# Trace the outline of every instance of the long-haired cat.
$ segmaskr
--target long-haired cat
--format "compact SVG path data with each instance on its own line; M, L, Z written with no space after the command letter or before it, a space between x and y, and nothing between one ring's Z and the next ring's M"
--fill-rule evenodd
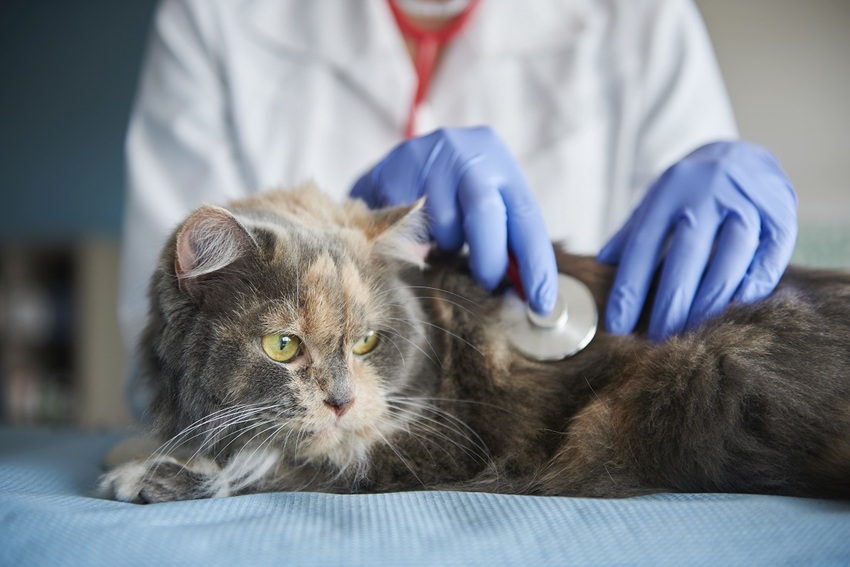
M502 296L485 292L469 276L463 257L434 254L423 259L421 204L372 212L355 200L338 205L311 186L294 191L276 191L221 207L205 206L194 212L170 237L152 280L150 319L141 342L143 374L156 394L150 412L163 445L153 456L120 465L102 477L102 490L121 501L146 502L213 497L264 491L370 492L438 488L531 494L618 497L661 491L725 491L847 498L850 486L850 274L790 268L771 297L752 305L735 305L694 331L655 345L642 336L615 336L600 332L583 352L561 362L536 363L514 352L497 317ZM559 268L588 284L602 313L613 270L590 259L559 252Z

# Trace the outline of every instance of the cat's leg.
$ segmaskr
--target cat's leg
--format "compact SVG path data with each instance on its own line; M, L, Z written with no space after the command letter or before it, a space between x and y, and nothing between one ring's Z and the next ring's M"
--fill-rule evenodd
M171 456L163 455L124 463L105 473L100 479L99 492L101 496L127 502L146 504L169 501L209 498L229 495L226 487L216 481L221 471L220 467L212 460L202 457L197 457L187 462Z
M603 395L589 404L572 419L560 450L536 478L534 492L550 495L617 498L643 495L664 491L663 487L649 485L635 474L635 470L624 456L615 437L614 423L617 418L617 405L614 397Z
M192 455L184 458L174 455L158 455L133 460L119 465L102 476L99 491L103 497L129 502L144 503L223 497L234 495L290 488L293 480L279 474L280 452L276 448L245 446L228 457L222 465L211 459L200 455Z

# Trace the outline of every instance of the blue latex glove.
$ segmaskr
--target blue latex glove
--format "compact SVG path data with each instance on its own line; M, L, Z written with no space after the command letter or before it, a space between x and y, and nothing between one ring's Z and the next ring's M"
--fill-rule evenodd
M619 265L606 313L606 327L612 333L629 333L634 329L644 305L653 277L663 261L663 266L650 319L649 333L650 339L661 340L684 329L692 329L705 319L718 313L733 300L744 303L756 301L772 293L790 260L797 235L795 192L776 159L763 148L745 142L718 142L701 147L667 170L652 187L626 224L603 248L598 257L601 262Z
M371 208L411 203L425 194L425 208L429 218L431 234L440 249L457 252L466 242L469 248L469 263L472 274L485 288L492 290L503 279L507 268L509 247L516 257L522 282L529 304L534 311L545 314L553 309L557 295L557 270L554 252L541 212L519 166L503 142L489 127L441 129L423 137L410 139L400 144L354 185L350 196L364 200Z

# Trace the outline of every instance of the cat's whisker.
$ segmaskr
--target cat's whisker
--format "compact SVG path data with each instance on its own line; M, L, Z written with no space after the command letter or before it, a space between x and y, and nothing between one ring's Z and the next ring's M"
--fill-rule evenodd
M295 432L294 444L296 453L300 456L301 452L301 448L304 444L306 439L309 434L309 431L304 429L297 429Z
M479 452L474 454L498 475L498 471L495 464L492 460L491 453L486 443L477 431L455 415L432 404L420 400L399 398L395 400L398 403L406 403L410 406L420 409L420 411L429 411L457 425L446 424L436 421L442 426L453 431L458 435L467 440L473 448ZM469 434L463 432L468 430Z
M422 411L426 411L452 421L445 423L417 412L414 424L423 428L427 428L435 435L446 441L454 444L469 455L486 463L491 462L490 453L484 442L476 432L461 420L438 408L410 404ZM438 431L440 427L453 433L469 443L471 448L459 443L450 436ZM397 411L413 412L397 405L391 406ZM456 423L468 430L472 435L467 434L464 430L452 423Z
M224 439L233 435L238 435L244 428L222 435L225 430L242 423L250 423L256 420L257 415L277 406L271 406L247 406L230 408L226 411L216 412L201 423L191 426L170 440L177 441L181 436L185 436L190 430L196 429L200 426L221 421L212 427L207 428L168 447L169 452L186 443L199 437L203 437L203 441L199 445L193 457L200 453L207 452L209 448Z
M219 420L226 420L226 423L252 413L265 410L274 406L264 406L252 407L248 404L220 409L194 422L172 437L155 450L150 457L154 457L169 454L181 446L199 437L206 437L200 445L203 447L208 444L210 435L221 426L217 426L210 429L200 429ZM191 432L196 432L190 437Z
M236 453L229 457L230 462L241 458L243 452L253 447L254 449L248 460L265 442L268 439L264 439L258 444L253 444L254 440L261 436L265 435L269 431L273 430L280 426L280 424L273 422L266 422L261 424L257 424L251 427L253 434L252 436L241 444ZM245 430L246 434L248 430Z
M453 433L471 443L481 450L482 446L478 446L478 442L472 439L463 429L452 422L452 416L445 415L437 408L429 407L419 404L407 404L397 399L388 402L388 408L392 410L398 415L407 414L410 418L407 422L417 425L426 422L433 426L442 428ZM440 421L439 416L448 420L446 422ZM428 413L432 414L437 417L429 417Z
M296 463L298 451L298 431L291 427L289 423L285 423L280 425L277 430L269 439L270 444L274 442L279 448L282 458L286 460L290 469L297 470L303 467L303 463ZM285 433L280 441L276 440L281 433ZM290 442L292 442L292 447L290 450Z
M399 338L407 342L412 346L418 350L429 360L436 366L441 369L443 368L442 363L439 359L434 359L417 344L415 342L396 331L390 330L385 329L384 332L390 332Z
M256 438L276 429L279 429L283 425L273 422L269 422L264 429L259 430L247 441L242 445L235 455L230 458L226 467L228 474L228 484L236 491L254 482L264 475L266 471L256 467L256 463L254 458L261 450L267 439L254 446L253 451L245 458L242 453L248 449ZM277 452L271 449L263 461L267 463L270 459L276 461ZM234 469L237 465L238 462L238 468Z
M388 403L388 408L400 413L406 413L412 416L410 423L417 424L423 422L427 422L432 423L453 432L462 437L468 438L461 430L449 423L443 423L436 419L423 414L422 412L438 413L432 408L420 406L414 406L417 411L399 405L399 401Z
M217 434L210 434L207 438L189 458L185 460L179 472L188 467L188 465L200 456L205 456L214 445L229 437L234 437L225 447L227 447L242 435L251 430L260 426L261 422L257 422L256 418L247 421L250 425L235 430L222 436ZM215 455L210 458L214 461L218 462L224 450L224 448ZM228 423L219 427L232 427L235 423Z
M191 432L202 427L208 423L219 419L218 414L222 414L235 411L237 408L225 408L204 417L194 422L169 439L161 445L153 452L153 456L165 454L176 448L175 444L179 443L178 447L196 436L186 439L182 439Z
M395 426L413 439L417 441L422 448L428 455L432 462L436 462L428 446L425 442L427 440L434 444L431 439L423 438L423 436L414 431L410 426L415 426L415 417L419 417L417 413L411 419L405 420L398 424L398 419L391 420L386 418L382 418L379 420L379 424L390 424L390 426ZM437 444L444 452L448 453L443 446ZM398 414L392 417L399 418Z
M259 426L263 423L280 424L285 427L291 423L290 421L281 422L276 419L262 418L262 421L257 421L255 417L252 423L252 420L246 420L249 425L238 429L222 437L221 440L225 439L232 436L233 438L218 451L215 458L219 459L224 453L236 440L245 435L252 429ZM234 423L229 425L229 428L236 424ZM240 446L240 451L243 449Z
M393 346L398 351L399 355L401 358L402 366L406 366L406 362L404 354L400 347L387 335L384 336Z
M438 301L454 307L464 312L474 320L479 321L480 319L479 314L453 300L447 298L432 296L424 296L412 295L408 298L419 302ZM397 301L392 301L385 304L388 306L404 307L405 304Z
M282 423L278 423L276 430L267 438L266 443L270 446L274 445L277 439L281 432L286 431L290 431L289 426L290 422L284 422ZM282 454L285 454L285 442L281 450Z
M408 317L393 317L389 316L385 317L385 321L396 321L401 322L407 325L422 338L426 339L428 335L426 331L415 324L421 321L420 319L412 317L408 313Z
M269 422L269 427L263 431L263 435L271 431L273 432L269 435L265 435L265 439L262 440L257 447L257 450L277 451L279 455L285 455L285 449L275 447L274 443L278 435L283 431L288 429L288 422Z
M419 401L427 403L438 402L463 404L480 406L490 408L504 413L511 416L523 419L527 418L527 416L511 410L503 406L479 400L456 398L428 397L418 396L405 396L404 399L411 401Z
M438 301L450 305L459 309L472 316L473 318L478 319L478 314L466 306L455 300L437 295L423 295L409 294L409 296L405 298L405 300L412 299L421 302ZM386 305L404 306L402 302L396 300L386 303Z
M313 474L311 478L305 480L296 490L299 491L306 490L311 487L316 487L316 480L322 472L322 467L317 467L314 468ZM299 469L302 469L307 467L311 464L307 461L303 461Z
M362 459L351 459L341 465L337 465L337 472L326 481L326 486L332 486L347 474L351 478L353 483L365 473L364 462Z
M275 405L268 408L258 408L239 414L232 416L225 421L208 430L206 438L200 447L205 451L229 437L234 437L228 445L243 433L259 422L257 421L265 419L259 415L270 409L274 409ZM227 433L223 433L233 428L242 424L248 424L247 426L241 427Z
M390 317L386 319L389 321L398 321L403 323L411 327L414 331L418 331L424 341L430 349L435 359L439 359L439 356L430 340L427 333L422 328L411 321L407 319L401 318L392 318Z
M470 347L483 357L485 357L484 353L472 343L455 333L441 326L434 323L422 320L414 319L416 323L436 329L447 334ZM416 326L411 322L396 318L390 318L390 320L400 320L414 327Z
M471 304L476 307L480 307L479 303L466 296L460 294L446 289L433 286L419 285L405 285L385 290L383 293L386 294L403 290L423 290L436 292L440 294L450 295L466 303ZM451 301L438 295L417 296L418 299L434 299L438 300ZM460 303L454 302L455 305L470 312L472 312Z
M434 437L440 437L441 435L428 425L416 422L417 414L411 414L414 419L407 420L400 426L400 430L404 432L409 438L416 441L425 452L433 463L438 464L439 462L429 448L429 445L438 447L451 460L453 464L457 464L455 457L446 447L444 443L440 443ZM388 424L398 429L399 427L396 421L384 418L378 420L378 425L384 424ZM443 435L443 440L447 440L450 445L459 446L457 442ZM415 429L424 429L427 433L420 433Z
M467 455L472 458L486 463L487 460L449 436L439 431L438 428L420 419L421 420L413 421L405 428L405 433L415 440L425 449L432 461L436 463L432 453L425 444L426 441L440 449L453 463L457 464L456 458L448 449L446 444L457 447ZM416 431L422 429L422 434ZM439 443L440 439L445 443Z
M410 464L401 453L400 449L397 449L381 431L373 428L374 433L381 438L385 445L392 451L405 467L409 470L411 474L423 488L427 488L427 486L416 473L415 469Z

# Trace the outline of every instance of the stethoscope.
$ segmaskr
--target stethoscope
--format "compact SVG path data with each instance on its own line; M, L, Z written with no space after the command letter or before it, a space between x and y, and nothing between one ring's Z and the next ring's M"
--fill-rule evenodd
M535 313L528 307L515 260L511 254L508 275L514 286L505 296L499 316L511 345L526 357L541 361L556 361L575 355L587 346L595 335L597 329L598 313L595 301L590 291L581 281L565 274L558 274L558 294L555 308L549 316L542 316ZM402 35L411 41L415 48L414 61L417 78L417 87L411 103L405 128L405 137L410 138L416 133L416 116L420 106L426 98L440 49L447 44L468 26L480 0L448 0L444 2L424 2L420 0L387 0ZM455 18L445 27L435 30L428 30L413 23L408 16Z
M444 3L412 0L387 0L395 20L403 36L411 41L415 47L414 62L417 79L417 87L409 109L405 132L406 139L415 135L417 111L427 96L440 50L466 28L480 0L450 0ZM426 17L450 17L454 18L445 28L430 30L417 25L409 18L408 13Z

